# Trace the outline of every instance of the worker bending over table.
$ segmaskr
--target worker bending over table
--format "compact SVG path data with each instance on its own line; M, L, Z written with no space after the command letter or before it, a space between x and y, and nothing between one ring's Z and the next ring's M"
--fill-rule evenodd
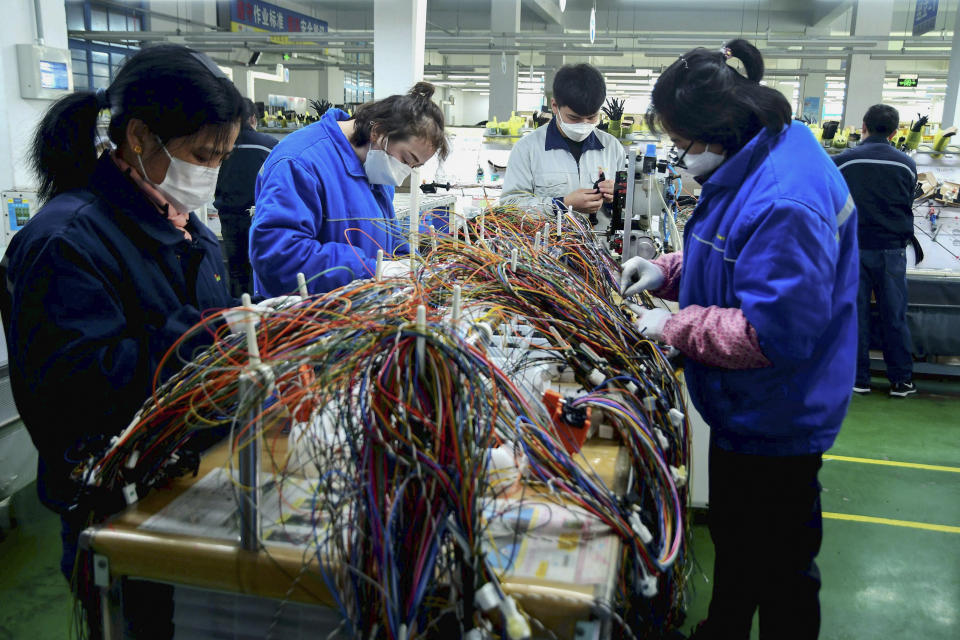
M250 234L250 258L254 273L254 289L261 296L280 296L297 290L297 273L304 273L310 294L331 291L352 281L374 276L378 248L387 256L406 255L417 249L408 247L406 227L398 223L393 206L394 188L437 153L442 160L449 154L441 109L431 100L435 87L420 81L406 95L396 95L359 106L352 117L340 109L329 109L318 122L285 137L272 151L258 177L255 213ZM385 276L408 274L408 262L396 260L384 265Z

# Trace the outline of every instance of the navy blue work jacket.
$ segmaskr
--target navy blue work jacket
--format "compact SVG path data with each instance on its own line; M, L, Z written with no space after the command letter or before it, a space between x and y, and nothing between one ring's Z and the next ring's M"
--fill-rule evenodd
M50 200L13 238L0 265L3 282L0 304L9 351L10 376L16 405L40 455L39 487L41 500L61 513L76 497L76 488L69 480L78 446L113 436L125 428L151 392L153 379L163 356L182 335L201 320L201 310L235 306L222 281L223 263L217 238L192 213L187 228L194 240L190 241L166 219L129 178L124 176L107 153L99 160L89 187L60 194ZM159 376L160 383L177 371L194 350L212 343L212 336L206 332L181 346Z

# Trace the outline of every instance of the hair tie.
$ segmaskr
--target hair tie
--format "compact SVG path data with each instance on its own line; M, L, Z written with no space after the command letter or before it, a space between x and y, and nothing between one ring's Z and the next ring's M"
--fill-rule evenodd
M95 93L95 95L97 102L98 108L102 110L105 109L110 109L111 105L107 89L102 88L98 88Z
M723 56L724 60L726 60L732 57L732 52L730 48L726 47L721 47L719 51L722 56Z
M689 69L689 66L687 61L682 55L678 57L678 61L683 62L683 65L685 69Z

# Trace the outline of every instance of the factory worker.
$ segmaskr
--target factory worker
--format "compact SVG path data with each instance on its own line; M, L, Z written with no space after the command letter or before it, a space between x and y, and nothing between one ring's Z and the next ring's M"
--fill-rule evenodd
M130 422L149 394L161 359L186 331L201 321L204 311L236 305L226 290L219 242L192 211L213 199L220 163L233 146L240 128L242 98L235 87L208 57L175 44L143 48L126 61L106 91L78 91L52 104L37 128L30 151L43 207L13 238L0 265L0 305L8 347L12 389L19 412L39 452L38 491L42 502L61 515L63 548L61 568L68 580L72 577L78 536L83 527L126 506L121 495L83 495L71 474L79 461L101 452ZM203 332L178 347L158 378L161 383L198 349L211 342L213 336ZM96 157L96 127L100 110L110 110L109 137L115 148ZM91 630L96 632L98 607L91 593L80 590ZM164 608L157 601L138 609L135 620ZM162 625L151 629L149 637L169 636ZM77 576L84 574L86 564L78 564Z
M431 99L435 87L420 81L406 95L396 95L359 106L352 117L340 109L329 109L319 121L284 138L272 151L258 177L255 213L250 234L250 259L253 267L255 292L265 296L279 296L297 290L296 273L305 273L310 293L330 291L357 279L374 276L378 248L389 258L410 253L404 226L398 223L393 207L394 188L437 153L443 160L448 152L442 111ZM386 276L408 273L408 261L392 260L383 268Z
M686 354L685 376L693 403L711 429L709 471L709 526L716 553L709 615L692 636L701 639L747 640L755 610L760 609L760 639L812 639L818 636L820 577L814 560L822 540L819 471L822 453L831 447L846 413L856 368L858 268L856 209L843 178L804 124L791 121L791 106L779 92L759 84L764 68L760 52L744 40L734 40L721 50L697 48L683 55L660 76L653 90L648 122L668 134L702 187L699 203L684 229L684 250L651 262L633 257L623 267L623 290L628 297L646 288L657 296L680 301L677 314L660 309L645 312L638 321L648 336L661 339Z
M605 225L610 219L601 212L603 204L612 202L615 172L625 167L625 150L614 136L596 129L606 94L605 82L599 71L589 64L564 65L555 74L551 104L553 118L547 126L542 126L519 140L510 154L504 181L501 203L552 210L554 206L588 215L592 223ZM605 179L599 181L602 171Z

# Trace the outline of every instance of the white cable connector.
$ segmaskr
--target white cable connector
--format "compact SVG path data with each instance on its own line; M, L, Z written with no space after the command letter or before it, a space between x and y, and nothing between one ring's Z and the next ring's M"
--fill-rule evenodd
M670 465L670 470L675 484L679 489L685 486L687 482L687 471L685 466L683 464L678 468Z
M508 596L501 601L501 611L506 622L507 636L513 640L523 640L531 637L532 631L529 623L523 615L517 609L516 603L512 597Z
M635 395L637 393L638 389L637 385L633 382L632 381L628 381L626 385L626 388L628 392Z
M651 598L657 594L657 580L655 576L647 575L644 573L639 583L640 585L640 592L644 597Z
M537 231L535 235L534 243L533 247L535 252L539 252L541 243L541 232Z
M124 466L128 469L134 469L139 459L140 454L138 450L134 450L130 455L127 460Z
M654 433L663 451L669 450L669 441L660 429L654 426Z
M684 413L674 407L669 410L668 415L671 422L675 428L679 428L683 421L685 417Z
M651 395L643 398L642 402L647 411L652 413L656 408L656 404L657 400L656 397Z
M593 368L588 376L588 379L594 387L600 386L606 379L603 373L598 370L599 369Z
M139 500L138 495L136 489L136 485L133 483L124 486L122 490L125 500L128 506L134 504Z
M475 627L467 632L463 635L464 640L484 640L485 635L481 629L477 627Z
M645 545L650 544L653 539L653 535L643 523L638 512L632 511L628 519L631 527L643 543Z
M384 254L382 249L378 249L377 253L375 271L375 279L378 283L382 281L383 263Z
M516 272L518 261L518 249L514 247L511 251L511 271Z
M487 582L481 588L476 591L475 595L474 604L482 611L486 613L501 605L501 599L497 590L492 582Z

